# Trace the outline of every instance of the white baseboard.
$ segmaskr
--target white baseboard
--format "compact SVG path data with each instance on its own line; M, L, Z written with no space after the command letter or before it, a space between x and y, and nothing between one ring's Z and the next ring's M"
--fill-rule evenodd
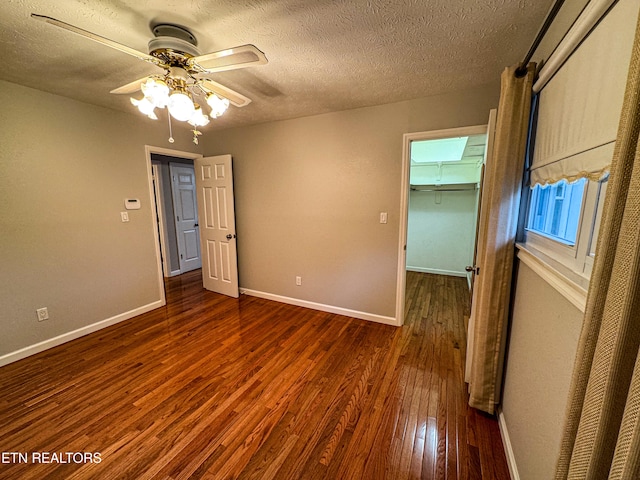
M398 322L395 317L388 317L370 313L352 310L340 307L332 306L284 296L243 288L240 288L240 293L261 298L279 302L312 309L346 316L400 327L403 324Z
M499 406L497 409L498 423L501 434L511 478L513 480L520 480L515 457L508 432L505 418L502 410Z
M17 361L81 337L115 324L129 319L160 307L164 306L165 302L160 300L89 325L80 328L55 337L1 356L0 357L0 367Z
M423 273L427 273L439 275L455 276L460 277L466 277L468 272L464 271L461 272L457 271L447 270L428 268L411 266L407 266L405 270Z

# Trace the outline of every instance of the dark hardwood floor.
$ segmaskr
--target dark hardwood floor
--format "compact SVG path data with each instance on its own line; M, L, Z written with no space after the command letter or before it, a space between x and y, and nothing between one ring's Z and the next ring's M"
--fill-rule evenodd
M236 300L202 290L199 270L167 281L167 306L10 365L0 368L0 479L183 479L188 478L397 480L404 479L509 479L509 474L496 420L468 407L463 375L465 348L464 316L468 315L468 292L465 279L409 273L407 284L407 321L402 329L245 296Z

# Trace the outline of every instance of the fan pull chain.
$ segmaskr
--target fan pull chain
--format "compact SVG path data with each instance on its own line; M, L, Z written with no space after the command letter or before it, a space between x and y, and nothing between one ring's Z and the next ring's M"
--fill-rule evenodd
M173 144L175 140L174 139L172 135L172 127L171 120L171 116L168 111L167 114L169 126L169 137L168 141Z
M198 145L198 136L203 134L200 131L199 132L195 126L192 132L194 136L193 139L193 143L197 145Z

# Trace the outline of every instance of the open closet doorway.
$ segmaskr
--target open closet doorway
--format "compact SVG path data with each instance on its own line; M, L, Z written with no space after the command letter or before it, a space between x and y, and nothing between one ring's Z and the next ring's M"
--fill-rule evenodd
M488 131L488 125L480 125L443 130L405 134L403 154L402 217L407 220L401 224L400 232L396 318L403 321L406 291L406 277L408 271L432 274L465 277L470 289L473 281L473 270L475 252L477 223L480 206L480 192L481 178L486 155Z

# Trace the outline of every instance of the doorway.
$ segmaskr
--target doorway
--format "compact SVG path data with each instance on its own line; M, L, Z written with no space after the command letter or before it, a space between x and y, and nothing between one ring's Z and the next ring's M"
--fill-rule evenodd
M195 178L193 160L180 157L152 153L151 157L156 200L156 210L164 277L169 277L185 273L201 267L199 229L195 191Z
M399 257L397 279L396 317L401 325L404 319L406 272L411 271L466 277L470 283L471 279L465 268L472 264L475 247L475 236L479 207L479 188L487 141L487 125L475 126L408 134L404 134L401 210L403 220L400 227Z
M145 150L150 198L152 209L156 217L155 221L158 227L154 229L155 242L156 248L157 270L158 285L161 301L166 305L166 299L164 278L181 273L179 267L172 270L168 259L170 252L168 246L168 241L163 237L171 226L171 222L165 221L164 216L159 214L164 207L161 199L171 196L171 191L170 184L166 185L160 179L160 175L155 175L153 171L158 172L157 162L154 166L153 157L157 159L163 157L167 158L167 171L169 160L181 159L181 161L187 165L193 165L194 160L203 156L200 154L169 149L146 145ZM161 189L165 190L165 195L155 195ZM175 262L179 265L179 261Z

